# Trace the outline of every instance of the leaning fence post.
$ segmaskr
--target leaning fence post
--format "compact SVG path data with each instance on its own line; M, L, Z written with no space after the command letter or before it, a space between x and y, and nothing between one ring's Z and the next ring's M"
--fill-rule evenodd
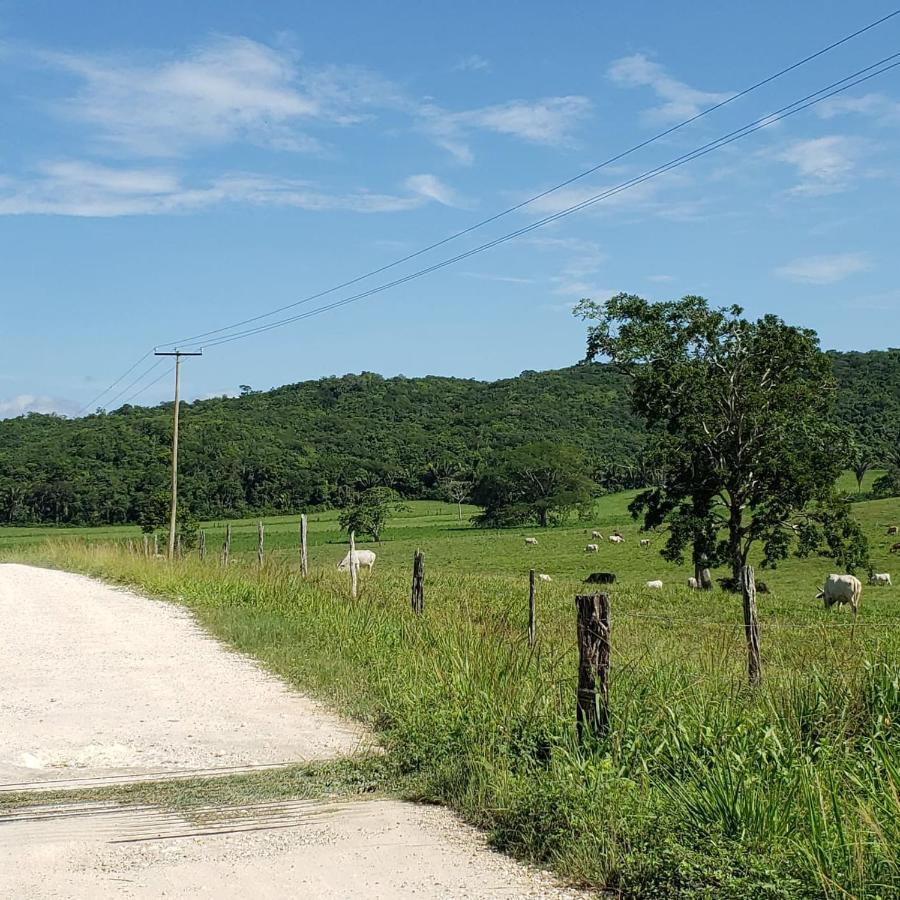
M226 523L225 532L223 543L222 556L222 565L227 567L229 560L231 540L231 523Z
M757 614L755 577L753 567L748 565L741 568L741 587L742 591L745 632L748 654L748 671L749 681L753 686L761 681L761 663Z
M307 539L308 523L306 514L302 514L300 520L300 553L301 573L304 578L308 573L308 562Z
M201 562L205 560L206 540L206 536L205 531L201 529L198 535L198 555Z
M351 589L351 598L356 599L358 586L358 574L356 561L355 538L355 532L350 530L349 539L350 548L349 553L349 562Z
M263 566L264 560L264 524L261 519L258 523L258 564L260 568Z
M528 631L528 642L530 647L534 646L536 638L536 599L535 570L531 569L529 575L529 608Z
M609 731L609 675L611 650L610 637L610 599L608 594L576 595L577 623L577 635L579 654L579 663L576 713L578 738L581 742L588 736L605 737Z
M411 596L411 607L413 612L420 615L424 609L424 555L421 550L417 549L414 554Z

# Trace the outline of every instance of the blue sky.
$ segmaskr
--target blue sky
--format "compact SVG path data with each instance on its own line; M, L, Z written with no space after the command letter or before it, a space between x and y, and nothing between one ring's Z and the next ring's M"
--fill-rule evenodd
M52 410L72 415L150 348L283 306L404 255L548 188L892 10L892 2L546 4L541 2L421 3L161 2L0 0L0 294L3 298L0 415ZM865 349L899 345L898 253L900 78L899 68L832 100L532 234L357 304L221 347L185 364L185 394L194 398L354 371L491 378L574 363L583 353L584 327L568 313L576 300L624 290L657 299L695 293L816 328L826 347ZM487 227L360 286L373 286L517 228L658 165L900 49L898 18L668 138ZM152 404L170 395L166 377L136 398ZM166 371L163 363L133 390Z

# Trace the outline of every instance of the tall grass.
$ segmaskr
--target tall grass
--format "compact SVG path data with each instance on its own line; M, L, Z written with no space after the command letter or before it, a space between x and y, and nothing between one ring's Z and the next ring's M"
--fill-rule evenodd
M383 572L363 577L360 597L351 602L343 575L318 570L305 582L288 564L270 563L262 571L241 562L224 571L215 563L146 561L113 547L54 543L22 557L93 574L186 604L209 630L298 686L369 723L380 735L392 763L413 796L450 805L489 831L495 845L580 881L631 897L900 897L900 628L845 628L837 615L820 628L786 613L763 629L764 683L755 691L746 686L743 636L731 598L670 595L671 621L639 595L620 590L613 595L612 729L609 739L580 747L575 738L574 581L542 586L538 601L539 639L535 649L527 646L524 580L476 575L429 576L424 616L410 612L406 577Z

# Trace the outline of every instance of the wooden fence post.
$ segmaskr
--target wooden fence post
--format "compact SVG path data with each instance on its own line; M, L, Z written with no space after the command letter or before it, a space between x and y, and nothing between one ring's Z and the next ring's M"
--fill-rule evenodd
M258 564L260 568L263 566L265 553L264 548L264 524L261 519L258 523Z
M201 562L205 560L206 540L206 536L205 531L201 529L198 535L198 555Z
M536 581L535 570L531 569L529 575L529 608L528 631L528 642L530 647L534 646L536 639Z
M349 562L351 589L351 598L356 600L358 585L358 576L355 545L355 535L354 531L350 531L349 540L350 547L349 554Z
M761 680L761 664L757 613L755 576L753 567L748 565L741 568L741 588L742 592L745 632L748 654L748 677L751 685L757 685Z
M611 650L610 637L610 599L608 594L576 595L577 623L577 635L579 654L579 663L576 712L578 740L583 741L587 736L604 737L609 733L609 675Z
M302 514L300 520L300 553L301 573L304 578L308 575L308 563L307 540L308 523L306 514Z
M144 558L149 558L149 535L144 533L142 540L142 550Z
M231 538L231 527L230 523L226 523L225 532L223 543L222 558L222 565L227 567L229 561Z
M153 553L155 559L159 554L158 536L155 532L153 535Z
M411 597L411 607L414 613L418 614L422 614L424 607L424 554L418 549L414 553Z

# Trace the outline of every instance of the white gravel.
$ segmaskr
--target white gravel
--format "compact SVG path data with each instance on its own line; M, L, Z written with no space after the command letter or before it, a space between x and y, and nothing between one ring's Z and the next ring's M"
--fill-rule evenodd
M301 696L245 657L234 653L201 631L186 610L73 574L17 565L0 566L0 785L64 779L249 766L328 758L349 754L368 741L362 730L328 712L322 705Z
M264 816L255 825L215 820L215 810L208 811L202 825L158 810L89 809L80 817L73 807L47 811L38 822L24 817L35 813L23 811L0 821L0 897L27 897L31 900L94 900L98 898L215 898L219 900L286 898L397 900L411 896L439 900L506 898L561 900L587 896L558 886L553 879L488 849L481 834L461 824L445 810L390 801L362 801L338 805L288 803L272 813L268 828Z

